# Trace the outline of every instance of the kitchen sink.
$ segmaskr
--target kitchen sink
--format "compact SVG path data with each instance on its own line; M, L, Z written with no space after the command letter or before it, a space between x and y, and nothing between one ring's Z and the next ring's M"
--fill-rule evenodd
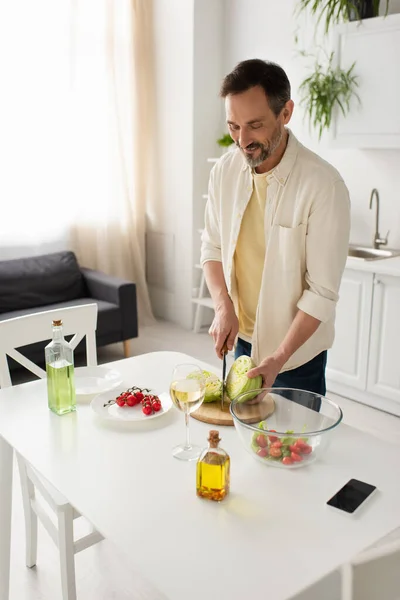
M400 256L400 250L378 249L373 248L369 247L365 247L356 245L349 245L348 256L359 259L369 261L374 260L378 260L390 258L397 256Z

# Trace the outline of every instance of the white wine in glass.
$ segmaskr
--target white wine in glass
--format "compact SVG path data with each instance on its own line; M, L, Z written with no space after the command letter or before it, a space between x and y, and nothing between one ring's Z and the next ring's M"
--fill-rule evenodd
M184 413L185 417L186 433L186 439L185 443L177 446L173 449L173 456L182 460L194 460L198 458L202 449L201 447L192 445L190 441L189 424L189 415L197 409L203 403L205 392L205 380L201 370L198 366L191 364L182 364L174 368L170 390L170 395L175 406Z

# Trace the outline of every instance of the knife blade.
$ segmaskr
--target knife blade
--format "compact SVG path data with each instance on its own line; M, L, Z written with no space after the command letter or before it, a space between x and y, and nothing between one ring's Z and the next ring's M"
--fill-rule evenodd
M225 388L226 368L226 358L228 350L225 342L222 352L223 350L223 356L222 377L222 384L221 405L221 410L223 410L224 404Z

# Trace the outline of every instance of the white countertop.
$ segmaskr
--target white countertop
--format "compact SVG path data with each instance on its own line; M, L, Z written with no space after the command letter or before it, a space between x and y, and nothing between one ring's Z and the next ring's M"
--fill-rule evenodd
M365 271L383 275L387 275L400 276L400 256L396 257L369 261L355 258L353 257L348 257L346 264L346 268L361 271Z

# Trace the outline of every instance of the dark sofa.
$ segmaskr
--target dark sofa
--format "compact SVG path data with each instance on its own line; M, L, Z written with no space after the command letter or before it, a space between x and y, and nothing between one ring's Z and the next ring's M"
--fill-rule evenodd
M125 341L138 336L138 325L136 284L106 275L98 271L80 267L73 252L64 251L40 256L4 261L0 261L0 321L36 312L91 303L95 302L98 306L98 315L96 337L98 347L112 343ZM49 342L47 340L18 349L25 355L38 364L44 364L44 346ZM84 339L76 349L76 353L85 352L85 344ZM9 358L10 368L15 368L16 363ZM127 345L125 345L125 353L127 356Z

